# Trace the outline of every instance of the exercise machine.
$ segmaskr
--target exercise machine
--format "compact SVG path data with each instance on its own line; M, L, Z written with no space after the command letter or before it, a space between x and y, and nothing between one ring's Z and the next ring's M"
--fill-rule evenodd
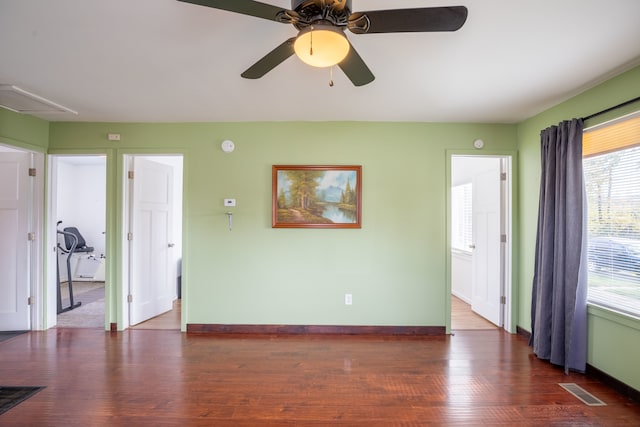
M72 310L78 307L82 304L80 301L76 302L74 300L73 287L73 280L71 272L71 258L75 251L79 240L75 233L71 230L66 229L62 231L58 229L57 234L64 236L66 249L58 241L57 248L62 254L66 254L66 263L68 287L69 303L67 307L62 307L62 301L60 275L59 256L56 263L57 267L57 314L58 314ZM62 221L58 221L57 226L59 227Z

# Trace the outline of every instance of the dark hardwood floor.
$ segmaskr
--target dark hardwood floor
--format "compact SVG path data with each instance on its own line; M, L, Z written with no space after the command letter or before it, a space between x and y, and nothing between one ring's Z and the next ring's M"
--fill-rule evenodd
M564 375L563 371L535 358L523 338L497 330L475 331L457 331L455 336L413 338L338 336L219 336L189 334L164 330L130 330L118 333L76 328L26 333L0 343L0 385L43 385L47 388L0 416L0 426L205 426L322 425L368 426L471 425L545 426L550 425L639 426L640 407L596 380L577 374ZM575 382L608 404L600 407L587 406L559 386L560 382Z

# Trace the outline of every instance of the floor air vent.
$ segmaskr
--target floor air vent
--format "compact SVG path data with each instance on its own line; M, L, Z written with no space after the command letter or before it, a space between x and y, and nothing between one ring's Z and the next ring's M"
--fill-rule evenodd
M578 385L574 383L559 383L560 386L580 400L589 406L606 406L606 403L595 397L595 396L588 392Z

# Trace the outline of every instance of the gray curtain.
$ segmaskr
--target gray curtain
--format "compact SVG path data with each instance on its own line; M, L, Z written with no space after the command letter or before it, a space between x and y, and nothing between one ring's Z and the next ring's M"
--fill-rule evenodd
M541 131L541 158L542 166L532 299L531 322L531 344L536 355L557 365L563 366L565 370L585 371L587 350L586 341L586 199L584 188L582 161L582 136L583 124L581 119L573 119Z

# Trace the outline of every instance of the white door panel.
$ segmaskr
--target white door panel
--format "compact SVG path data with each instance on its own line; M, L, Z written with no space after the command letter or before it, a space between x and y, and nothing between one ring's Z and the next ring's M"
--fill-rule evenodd
M133 234L131 251L132 255L130 268L131 282L130 288L132 297L130 317L130 324L135 325L172 309L173 297L173 283L169 279L169 245L171 237L171 215L173 192L173 170L171 166L155 162L144 158L136 157L133 162L134 173L132 197L131 229Z
M472 310L479 314L497 325L502 326L501 297L502 293L501 272L501 214L501 186L499 160L496 158L496 167L473 176L473 231L475 248L473 253L472 262L473 279L472 288Z
M28 264L29 248L27 239L30 190L28 172L30 160L28 153L0 153L0 234L3 240L0 250L0 330L9 331L30 329L29 307L27 301L29 294L29 285Z

